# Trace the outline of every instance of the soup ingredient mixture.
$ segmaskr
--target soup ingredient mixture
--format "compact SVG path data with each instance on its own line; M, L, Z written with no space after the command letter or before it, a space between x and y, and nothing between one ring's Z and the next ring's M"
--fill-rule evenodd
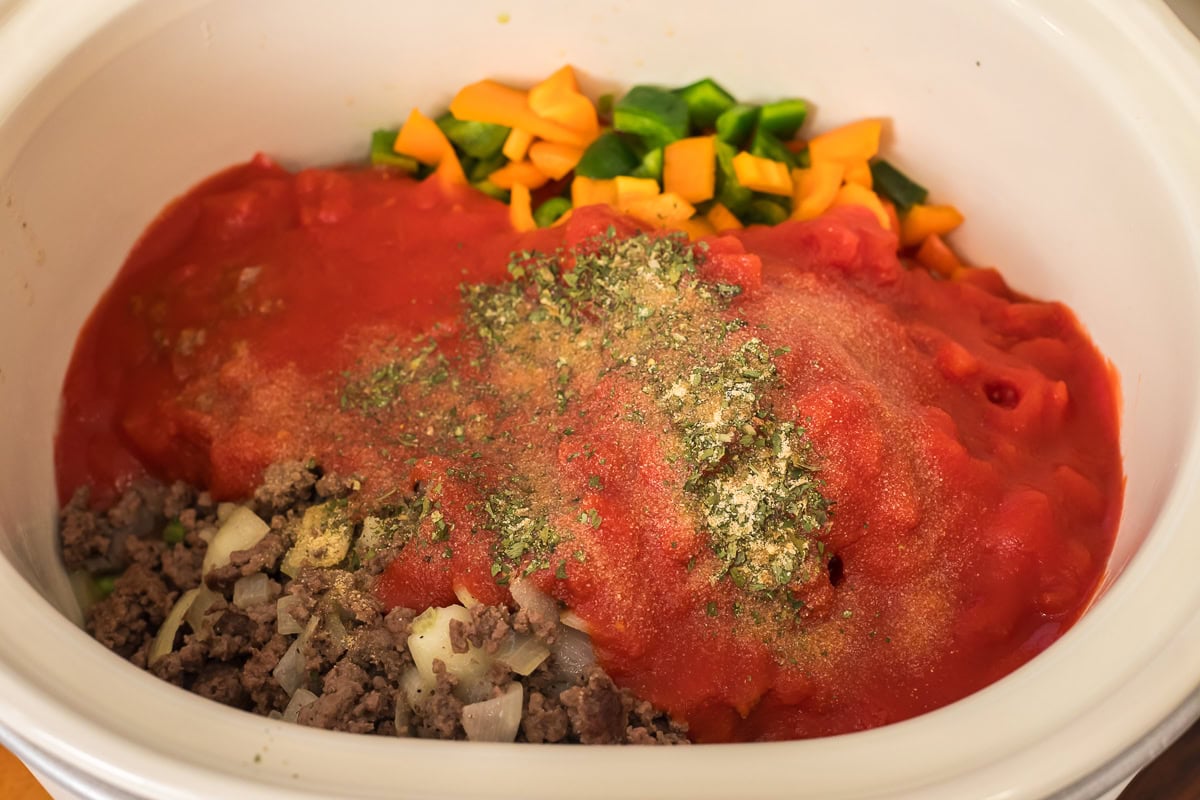
M704 81L681 90L682 118L635 89L613 106L611 130L570 127L583 140L567 144L525 96L489 82L451 104L455 119L375 138L415 152L413 129L436 144L397 166L286 171L263 157L214 177L171 206L147 232L81 335L68 377L57 451L65 559L91 603L88 626L104 644L172 682L238 707L341 730L512 741L731 741L821 736L888 724L954 701L1007 674L1046 647L1079 616L1099 581L1119 516L1122 485L1113 376L1067 308L1018 296L990 269L966 269L939 238L957 218L886 162L862 165L890 201L847 179L839 142L858 141L864 128L804 143L810 174L743 161L733 180L753 195L781 175L801 184L829 167L821 191L860 199L797 214L809 195L793 194L778 225L731 223L723 233L628 212L619 202L575 202L546 227L531 226L466 180L465 147L508 147L514 135L579 148L573 187L587 170L629 135L667 149L699 131L719 138L730 106ZM793 103L757 108L742 137L789 128L801 114ZM719 168L719 152L684 155ZM501 133L465 126L510 122Z

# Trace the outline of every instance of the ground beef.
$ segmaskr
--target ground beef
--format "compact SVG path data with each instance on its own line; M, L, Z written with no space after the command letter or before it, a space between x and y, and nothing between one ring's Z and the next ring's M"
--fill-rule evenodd
M87 492L81 490L61 509L60 520L63 559L68 569L113 582L109 594L86 609L86 628L105 646L162 679L209 699L262 715L293 713L300 724L340 731L433 738L464 738L462 689L441 660L434 660L435 685L414 690L415 666L407 645L416 609L386 609L371 590L392 549L381 550L377 558L349 559L347 569L303 567L293 578L278 571L305 511L314 504L340 498L358 489L356 480L329 475L303 462L287 462L270 467L249 505L270 523L271 529L254 547L231 554L230 563L201 576L204 555L229 506L220 514L210 495L181 483L167 487L143 481L129 488L108 510L91 509ZM635 743L686 743L686 730L651 705L618 688L598 666L577 677L556 667L552 656L528 676L518 676L497 660L471 694L498 697L515 681L522 683L525 699L518 740L530 742ZM532 636L552 647L561 629L553 609L474 605L468 621L451 623L451 649L462 654L474 647L494 655L511 635ZM291 699L274 674L297 636L279 634L277 600L289 597L291 617L302 627L310 626L301 655L314 700L289 711ZM166 616L185 591L201 588L169 654L148 665L149 650ZM232 603L236 581L260 573L268 574L267 598L244 609Z

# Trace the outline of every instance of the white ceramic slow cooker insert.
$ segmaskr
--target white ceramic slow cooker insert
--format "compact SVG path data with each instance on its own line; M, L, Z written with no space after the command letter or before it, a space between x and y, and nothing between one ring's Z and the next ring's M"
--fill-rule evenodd
M589 4L528 0L426 4L300 0L77 0L70 5L9 0L0 7L0 561L0 737L75 791L96 796L176 799L204 797L778 798L955 800L1096 797L1140 766L1200 712L1200 438L1200 48L1157 0L867 0L718 3L705 0ZM402 121L411 107L440 108L457 87L484 76L529 82L568 61L599 91L644 82L680 84L709 74L748 100L798 94L815 102L817 129L874 114L895 121L885 149L968 215L958 241L970 261L997 265L1019 290L1069 303L1120 373L1124 400L1122 443L1128 480L1124 518L1103 592L1085 618L1042 656L984 691L918 719L872 731L806 742L673 748L574 748L395 740L317 731L236 712L159 682L108 652L80 630L56 549L52 449L62 377L77 331L141 230L165 202L211 172L264 150L291 167L359 158L370 130Z

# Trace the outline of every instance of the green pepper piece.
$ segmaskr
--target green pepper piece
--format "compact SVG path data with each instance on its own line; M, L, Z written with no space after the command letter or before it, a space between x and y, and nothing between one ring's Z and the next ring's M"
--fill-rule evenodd
M699 132L712 129L718 117L736 104L735 98L727 91L710 78L704 78L687 86L674 90L685 102L688 108L692 129Z
M735 214L740 216L742 212L746 210L753 196L752 191L742 186L737 180L733 160L737 152L733 145L718 140L715 146L717 161L717 168L715 192L715 199Z
M661 181L663 168L664 151L663 148L656 148L649 151L642 157L641 162L631 173L633 177L646 177Z
M749 204L744 215L744 221L749 224L776 225L787 220L790 215L790 210L784 201L764 197L756 197Z
M486 195L507 204L510 202L510 191L502 188L496 185L489 180L484 179L470 183L472 187Z
M640 85L634 87L615 104L613 114L613 129L640 137L646 146L651 149L664 146L687 136L689 124L688 106L681 97L669 91L650 86Z
M796 168L798 164L795 154L788 150L779 139L765 130L760 123L749 148L749 152L753 155L785 163L791 168Z
M97 576L94 580L94 589L97 599L103 599L109 596L113 591L115 587L115 576L111 575Z
M614 131L608 131L598 137L585 151L575 169L576 175L596 179L609 179L621 175L628 175L639 166L639 159Z
M598 96L596 105L598 117L610 117L613 111L614 103L615 99L613 93L606 93Z
M459 120L447 112L436 120L436 124L459 151L468 156L481 159L488 159L499 154L510 131L508 127L489 123Z
M487 180L491 174L505 165L509 160L500 153L489 158L473 159L463 159L462 165L469 182L475 183Z
M163 531L163 538L166 543L171 544L178 544L184 541L186 535L186 531L180 520L176 518L167 523Z
M533 218L539 228L549 227L572 207L570 200L564 197L554 197L545 201L533 211Z
M804 149L794 155L797 167L803 169L811 168L811 155L807 146Z
M398 132L394 129L383 129L375 131L372 135L370 154L370 163L374 166L388 166L398 168L410 173L414 173L418 170L420 165L415 159L395 152L393 148Z
M758 120L760 109L757 105L740 103L733 106L718 116L715 122L716 137L721 141L737 145L744 143L751 133Z
M894 203L899 211L907 211L913 204L921 204L926 201L928 193L926 189L909 178L903 173L885 160L879 159L870 164L873 187L876 191Z
M807 115L807 103L800 99L788 99L762 105L758 126L782 140L789 140L795 137L799 129L803 124Z

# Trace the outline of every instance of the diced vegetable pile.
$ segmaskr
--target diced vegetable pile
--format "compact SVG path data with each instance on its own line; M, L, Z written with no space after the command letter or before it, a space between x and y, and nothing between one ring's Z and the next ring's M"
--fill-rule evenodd
M371 164L403 170L422 178L432 174L451 183L465 183L509 205L512 225L522 232L563 222L576 207L603 203L652 227L683 230L694 239L749 225L813 219L833 207L851 204L871 210L882 226L896 232L901 252L946 278L964 265L942 239L964 219L955 206L927 204L927 190L878 155L883 120L867 118L806 139L798 137L808 116L808 103L798 98L760 104L742 103L709 77L675 90L638 84L619 99L604 95L595 103L581 92L573 69L567 65L526 91L486 79L462 88L436 121L414 108L401 129L375 131L371 149Z

